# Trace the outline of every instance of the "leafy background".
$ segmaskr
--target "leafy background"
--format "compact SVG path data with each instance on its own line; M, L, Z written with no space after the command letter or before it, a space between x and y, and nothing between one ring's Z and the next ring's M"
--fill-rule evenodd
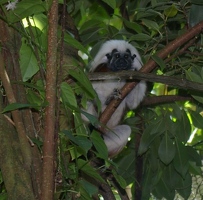
M153 0L135 1L113 0L109 1L78 0L74 1L64 1L67 5L67 10L74 26L69 23L65 24L65 32L62 25L58 27L58 38L59 44L63 39L64 52L58 47L59 55L64 55L64 64L58 68L59 73L60 103L60 117L56 119L60 127L57 145L56 158L57 165L56 170L60 181L56 185L55 199L92 199L98 191L98 183L103 183L107 180L116 199L120 199L122 194L118 193L130 185L132 199L202 199L203 194L202 181L202 155L203 101L202 92L185 89L174 88L169 85L161 84L156 82L148 84L148 89L145 100L138 110L127 112L124 122L131 125L133 132L126 148L116 157L110 160L108 159L107 150L100 134L96 132L90 133L89 129L85 126L81 117L81 106L85 106L87 101L95 99L99 108L99 102L86 74L89 62L96 53L103 42L110 39L125 39L135 46L140 52L144 65L151 58L156 61L157 66L151 73L158 75L190 80L203 84L202 57L202 34L197 36L185 50L182 45L164 60L157 57L156 53L163 50L165 46L199 22L203 19L202 11L203 5L202 0L185 0L177 1ZM43 144L43 126L44 110L47 104L45 97L46 90L44 85L45 81L47 52L48 12L50 6L49 2L39 0L35 1L23 0L16 4L16 9L7 11L5 7L7 1L1 0L1 20L8 24L10 28L17 31L20 37L19 61L22 78L15 83L23 86L26 92L27 103L18 102L10 105L5 100L3 112L7 113L16 109L30 109L33 113L37 113L40 120L40 126L35 125L39 128L37 137L31 139L41 153ZM0 177L0 199L7 199L7 189L4 185L4 179ZM93 125L99 124L99 120L94 117L84 113ZM100 159L99 165L92 164L96 158ZM73 77L75 82L67 82L69 76ZM114 178L119 187L112 184ZM176 101L172 100L173 95L177 97ZM60 7L65 3L60 0ZM4 89L1 84L2 94ZM150 98L155 100L149 102Z

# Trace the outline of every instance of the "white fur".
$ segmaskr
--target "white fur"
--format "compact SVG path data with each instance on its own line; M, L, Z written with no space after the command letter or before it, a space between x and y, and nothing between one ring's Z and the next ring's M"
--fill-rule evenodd
M142 100L145 95L146 87L146 83L142 80L126 97L121 103L116 110L108 122L107 127L113 131L107 131L104 135L104 140L107 146L109 153L110 157L119 153L126 144L131 133L130 127L126 125L119 125L120 122L127 108L131 109L135 109L139 104ZM94 59L91 63L90 71L93 72L99 64L108 62L107 61L106 53L111 53L113 49L117 49L120 52L125 52L128 48L133 56L134 53L136 56L133 61L132 68L138 70L142 67L142 62L139 54L137 50L132 45L125 41L121 40L111 40L104 43L100 49L98 53ZM102 112L106 107L105 100L112 94L114 89L121 89L125 85L125 81L106 80L102 82L100 81L93 81L92 83L93 87L97 93L102 105ZM98 116L94 106L90 101L87 110L87 112L95 116Z
M106 53L111 53L113 49L116 49L120 51L121 52L125 52L127 48L128 49L130 50L132 55L134 54L137 56L134 58L133 67L134 69L139 70L142 66L142 62L139 54L137 50L137 49L127 42L123 40L110 40L106 42L105 42L100 49L98 53L95 57L93 61L91 62L91 66L90 70L91 72L94 71L97 66L102 63L106 63L107 61Z

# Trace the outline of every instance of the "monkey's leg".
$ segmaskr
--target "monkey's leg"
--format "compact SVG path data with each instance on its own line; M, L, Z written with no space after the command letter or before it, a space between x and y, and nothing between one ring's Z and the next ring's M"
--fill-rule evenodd
M109 155L109 157L112 157L116 155L121 151L128 141L128 139L131 133L131 128L127 125L119 125L117 126L103 134L104 141L107 147Z

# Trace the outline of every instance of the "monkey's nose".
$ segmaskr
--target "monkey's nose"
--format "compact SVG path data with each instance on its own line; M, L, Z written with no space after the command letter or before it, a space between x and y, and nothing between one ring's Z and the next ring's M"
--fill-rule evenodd
M125 70L127 67L127 62L123 59L122 59L118 62L118 66L117 66L119 70Z

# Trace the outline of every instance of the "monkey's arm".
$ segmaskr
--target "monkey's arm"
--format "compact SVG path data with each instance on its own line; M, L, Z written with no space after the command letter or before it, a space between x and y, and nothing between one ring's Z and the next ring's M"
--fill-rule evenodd
M146 89L147 88L146 83L145 81L140 81L135 87L126 97L126 103L129 109L135 109L140 103L143 99L145 95Z

